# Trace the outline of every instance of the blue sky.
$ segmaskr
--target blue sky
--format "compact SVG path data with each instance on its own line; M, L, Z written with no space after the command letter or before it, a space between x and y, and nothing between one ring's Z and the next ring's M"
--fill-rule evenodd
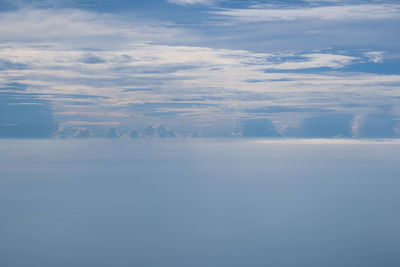
M221 0L87 1L22 1L0 0L0 137L11 138L51 137L64 138L110 137L115 138L144 137L227 137L374 138L395 138L400 136L400 4L396 1L225 1Z

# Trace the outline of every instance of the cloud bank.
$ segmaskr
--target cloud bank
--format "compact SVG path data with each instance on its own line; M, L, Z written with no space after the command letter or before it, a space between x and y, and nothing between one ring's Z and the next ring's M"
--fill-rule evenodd
M237 136L260 137L284 136L307 137L398 137L399 99L400 74L389 72L356 71L355 67L382 68L388 62L398 62L393 51L389 53L379 47L362 47L350 50L327 47L315 50L296 49L275 51L202 45L202 31L176 23L130 18L125 14L114 14L73 8L45 9L27 7L0 13L0 92L5 97L3 109L33 117L38 114L37 126L46 130L44 136L87 138L93 137L134 138L157 136L164 138ZM352 20L376 20L397 19L398 7L393 4L373 4L353 6L327 6L278 9L265 6L207 11L220 18L214 26L232 30L231 25L220 26L227 17L255 23L260 20L283 20L287 21L304 19L339 20L353 14ZM3 121L2 125L13 125L22 122L17 118ZM385 114L386 122L379 126L379 121L374 114ZM18 108L12 107L18 91ZM374 126L385 130L375 132ZM58 131L51 125L58 123Z

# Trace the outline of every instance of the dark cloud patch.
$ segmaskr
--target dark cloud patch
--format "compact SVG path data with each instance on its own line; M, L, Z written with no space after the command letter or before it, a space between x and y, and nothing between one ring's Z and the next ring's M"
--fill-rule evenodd
M71 106L95 106L99 104L97 103L96 103L88 101L79 101L67 100L63 100L65 101L60 101L60 103Z
M340 105L340 106L344 108L357 108L369 106L368 105L367 103L345 103Z
M170 64L167 64L163 65L154 66L142 65L138 65L133 67L131 66L127 67L125 66L121 66L113 68L111 69L114 71L124 71L129 70L130 73L137 74L168 74L173 73L184 70L192 70L200 68L198 67L200 66L190 65L180 65Z
M310 138L352 138L352 125L353 115L349 114L327 114L325 115L311 117L304 119L300 125L300 126L288 132L289 136L301 137Z
M72 137L78 133L79 129L80 128L72 127L66 127L63 125L58 129L57 134L56 132L57 137L65 139Z
M159 102L155 103L151 103L135 104L130 105L131 109L137 110L135 109L143 110L147 109L168 108L200 108L214 106L218 106L215 104L204 103L194 102Z
M156 112L148 112L144 114L151 117L164 117L162 118L169 117L175 117L180 115L183 114L188 113L184 111L160 111Z
M307 67L309 68L303 67L305 68L291 69L272 69L274 68L266 69L263 71L266 73L317 73L329 71L333 71L331 70L336 68L324 67Z
M119 63L127 63L133 61L133 59L130 55L126 54L122 54L124 55L120 55L115 61Z
M248 119L250 120L245 120L240 123L241 129L241 136L244 137L279 137L280 135L276 130L274 124L268 119Z
M150 88L126 88L128 89L124 89L123 92L143 92L154 91L158 89Z
M59 104L71 106L98 106L101 100L110 99L110 97L105 96L91 95L81 94L83 95L78 94L46 93L30 93L28 94L32 97L49 100L57 102ZM22 90L23 86L24 85L21 85L18 90ZM0 89L1 91L1 86Z
M381 114L372 114L368 115L360 121L360 125L358 131L358 137L363 138L393 138L397 136L395 129L396 125L398 121L393 117L387 114L383 113Z
M196 96L196 97L178 98L172 98L169 100L177 102L196 101L221 101L229 99L228 97L214 96Z
M40 98L48 98L46 97L55 98L64 98L83 99L109 99L112 97L95 95L79 94L74 94L52 93L28 93L30 94L25 94L23 95L27 97ZM13 83L7 83L2 87L0 87L0 90L15 91L19 91L26 90L27 86L27 85L15 82L11 82ZM0 92L0 94L10 94L7 92Z
M136 75L129 78L129 74L138 74L131 71L125 68L124 68L123 72L127 75L124 79L116 78L117 79L111 78L94 79L90 78L91 79L79 78L82 83L94 85L113 86L116 84L121 86L132 87L146 87L150 84L155 88L163 86L170 81L189 80L193 79L193 77L187 76L173 76L168 73L150 76L142 73L143 76Z
M156 130L157 132L158 137L163 138L174 138L176 137L175 133L171 130L167 130L164 125L159 125L161 126L158 126Z
M83 58L82 57L82 62L86 64L97 64L106 63L106 60L100 57L92 55L88 55Z
M113 139L118 138L119 138L119 134L117 130L118 129L113 128L109 128L106 133L105 136L107 138Z
M187 112L186 109L199 109L206 108L218 105L214 104L194 102L159 102L155 103L132 104L128 106L128 111L134 111L139 112L148 116L155 117L169 117L167 116L173 117Z
M191 139L192 138L196 139L201 138L207 138L207 136L206 136L202 133L195 132L193 133L192 133L189 135Z
M4 0L0 0L0 12L4 12L13 10L17 9L16 1Z
M262 114L271 113L292 112L329 112L332 110L317 108L311 107L291 106L270 106L266 107L262 107L258 108L246 109L245 112L252 113Z
M37 94L40 95L46 95L54 97L72 98L81 99L110 99L111 97L95 95L76 94Z
M8 94L0 94L0 138L51 138L57 129L57 125L53 119L52 111L47 101L36 98L34 96L27 94L12 93Z
M282 78L278 79L269 79L266 81L275 82L282 82L295 81L292 79L285 78Z
M280 79L262 79L264 80L256 79L250 79L244 81L250 83L269 82L284 82L293 81L292 79L282 78Z
M89 130L85 128L78 128L74 135L73 136L74 138L85 139L89 138L90 136L91 135Z
M155 131L155 127L154 129L153 126L147 126L144 130L143 128L142 135L145 137L153 137L155 133L156 129Z
M28 65L25 64L12 62L4 59L0 59L0 70L24 70L29 68Z
M250 83L256 83L263 82L266 80L252 79L249 79L247 80L244 81Z
M24 84L17 82L9 82L2 86L0 86L0 90L5 91L24 91L26 90L28 86Z
M137 130L132 130L129 135L131 139L134 139L139 138L139 134Z
M61 82L78 82L83 85L88 85L94 87L112 87L119 86L129 88L125 92L135 91L139 90L130 90L131 87L133 89L138 88L143 88L147 87L151 85L153 90L162 91L161 87L164 87L169 81L190 80L194 78L187 76L181 76L166 74L153 75L143 74L141 77L139 74L135 75L129 75L131 74L135 74L134 72L130 72L130 70L125 68L121 73L125 75L123 79L119 77L115 78L101 77L100 76L94 77L66 78L62 78ZM111 72L114 70L108 70Z

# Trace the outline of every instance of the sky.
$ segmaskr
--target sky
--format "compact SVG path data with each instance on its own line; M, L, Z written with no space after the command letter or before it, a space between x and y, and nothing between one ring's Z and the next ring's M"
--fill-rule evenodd
M396 1L378 1L305 0L301 1L147 0L128 1L124 0L48 0L42 1L0 0L0 138L146 138L150 137L173 138L227 137L354 138L400 138L400 3Z

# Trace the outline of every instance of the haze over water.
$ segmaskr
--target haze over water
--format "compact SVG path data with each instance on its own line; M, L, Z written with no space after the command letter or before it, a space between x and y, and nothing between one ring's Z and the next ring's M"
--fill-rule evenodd
M400 171L399 160L400 144L395 141L382 142L332 141L192 140L139 140L1 140L0 145L0 265L8 267L65 266L199 266L308 266L400 266L400 215L398 208L400 201Z
M0 0L0 267L399 267L400 261L400 0L49 0Z

